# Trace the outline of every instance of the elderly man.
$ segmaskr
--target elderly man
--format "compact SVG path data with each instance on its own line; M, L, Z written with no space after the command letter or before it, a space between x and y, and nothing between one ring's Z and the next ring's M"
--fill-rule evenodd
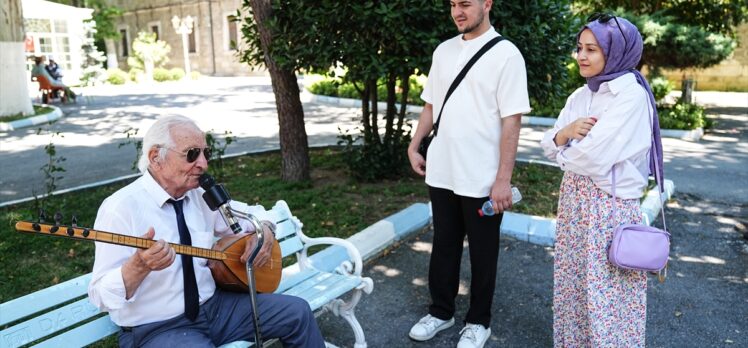
M95 224L95 229L159 240L147 249L137 249L96 242L95 263L89 289L90 299L96 306L109 313L112 320L122 328L119 337L120 347L211 347L238 340L251 340L255 336L249 294L227 292L217 288L205 259L176 254L168 243L190 244L197 247L210 248L214 237L232 233L219 214L210 210L202 198L198 179L207 169L210 152L203 133L192 120L177 115L158 119L145 135L139 167L143 175L105 200L99 209ZM274 294L258 294L257 303L263 337L279 338L285 347L324 347L324 342L308 303L297 297ZM269 260L273 234L269 227L262 231L266 240L254 266L260 266ZM248 243L242 261L246 260L255 243Z

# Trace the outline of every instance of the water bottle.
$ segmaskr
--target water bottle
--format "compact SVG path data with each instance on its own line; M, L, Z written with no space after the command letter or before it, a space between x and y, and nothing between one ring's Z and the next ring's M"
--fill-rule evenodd
M485 216L492 216L496 213L493 208L493 203L491 199L487 200L482 206L482 208L478 210L478 215L482 217ZM521 194L517 187L511 187L512 199L512 204L518 203L522 198Z

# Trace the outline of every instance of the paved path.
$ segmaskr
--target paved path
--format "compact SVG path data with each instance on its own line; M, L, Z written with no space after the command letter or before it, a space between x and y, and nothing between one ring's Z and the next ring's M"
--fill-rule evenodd
M665 138L667 176L676 182L676 195L666 209L669 229L673 233L669 277L663 285L651 276L648 285L646 347L748 347L748 331L745 324L748 311L748 243L742 236L748 224L746 196L748 165L746 130L748 123L748 93L722 102L728 106L715 107L712 103L709 110L718 123L716 129L699 142L695 143ZM468 305L470 280L468 251L463 252L461 284L456 302L456 325L427 342L414 342L406 336L411 325L427 312L430 299L427 284L427 268L430 256L433 231L429 229L391 249L383 257L369 262L363 273L375 279L374 293L365 297L356 309L371 347L455 347ZM553 249L502 237L496 293L492 307L492 334L485 347L552 347ZM327 313L318 319L326 339L335 344L348 347L353 340L351 332L339 318ZM545 127L522 128L519 153L522 157L542 159L537 144Z
M125 131L131 128L141 129L138 138L159 117L165 115L183 115L194 119L202 129L220 135L229 130L238 141L229 147L228 153L274 149L279 147L277 113L269 77L230 78L205 77L189 83L159 83L151 85L102 86L84 91L86 97L78 104L61 106L66 116L49 126L42 124L43 134L37 134L38 127L20 129L0 134L0 203L45 193L43 173L39 170L48 160L43 148L51 141L55 144L58 155L67 158L60 166L66 169L57 189L65 189L134 173L131 166L136 157L135 145L118 146L127 141ZM358 110L310 103L304 103L305 121L310 147L337 143L338 127L350 129L358 126ZM51 137L50 132L59 132L58 136Z

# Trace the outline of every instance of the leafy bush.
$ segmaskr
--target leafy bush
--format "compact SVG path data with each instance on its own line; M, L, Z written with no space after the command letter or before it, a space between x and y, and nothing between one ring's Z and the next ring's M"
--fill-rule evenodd
M329 96L338 97L338 83L333 79L325 79L320 81L319 81L312 84L307 88L310 92L317 95Z
M377 142L372 142L364 143L362 135L354 135L347 132L338 135L338 145L343 145L342 154L343 158L350 171L351 175L358 180L365 182L373 182L383 178L392 179L398 179L409 172L409 161L407 155L407 150L410 140L409 130L397 139L402 139L390 146Z
M107 76L106 81L111 84L116 85L121 85L125 83L128 79L128 74L123 71L122 70L117 68L112 68L114 69L108 69L107 72Z
M658 108L660 127L664 129L693 130L694 129L706 126L706 120L704 110L704 108L695 104L683 103L679 102L672 106Z
M570 95L578 88L586 84L586 79L580 75L578 64L573 58L570 58L566 64L566 68L567 72L566 76L561 76L557 82L560 86L563 92L560 96L544 99L531 98L532 115L546 117L557 118L564 106L569 95Z
M168 81L172 79L172 75L171 75L169 70L162 68L155 68L153 71L153 80L160 82Z
M185 77L185 72L183 69L175 67L169 70L170 78L171 80L176 81L180 80Z
M313 83L307 88L312 94L335 97L357 99L361 97L355 86L350 82L341 82L339 78L326 78ZM415 76L411 76L409 80L408 104L413 105L423 105L424 103L420 98L423 88L421 81ZM383 97L387 95L384 81L378 82L378 96Z
M196 80L200 78L201 76L200 72L198 71L192 71L191 70L190 77L192 80Z
M129 74L129 79L134 82L139 82L139 80L141 80L144 73L145 72L141 69L137 68L131 68L129 71L128 76Z
M132 55L127 59L128 65L132 68L142 69L145 73L146 79L152 80L155 68L162 66L169 61L168 54L170 51L170 46L165 42L161 40L157 40L155 33L139 32L137 38L133 41L132 48Z
M654 95L655 101L659 103L672 91L673 85L667 78L663 77L654 77L650 82L650 86Z

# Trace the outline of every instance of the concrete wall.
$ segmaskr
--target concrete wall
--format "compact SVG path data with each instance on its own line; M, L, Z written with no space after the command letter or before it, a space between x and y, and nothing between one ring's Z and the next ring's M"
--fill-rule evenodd
M159 27L159 39L169 44L171 50L166 68L178 67L184 69L184 59L181 35L176 33L171 22L173 15L183 18L189 15L195 19L193 29L195 35L196 52L189 54L190 66L193 71L197 70L202 74L221 76L240 76L265 74L264 70L251 69L248 65L240 62L235 50L229 48L227 16L235 14L237 10L241 8L241 0L187 0L183 1L167 0L132 1L120 0L110 0L111 4L123 9L124 14L117 24L118 29L127 29L127 41L131 49L132 42L140 31L152 32L151 27L155 25ZM121 40L116 41L120 69L128 70L127 57L123 57ZM241 23L236 23L240 43L241 41Z
M669 79L677 83L677 88L679 88L684 74L689 77L693 77L697 81L696 90L742 91L748 91L748 23L744 23L738 29L738 46L735 50L730 58L716 66L706 69L665 70L664 75Z

